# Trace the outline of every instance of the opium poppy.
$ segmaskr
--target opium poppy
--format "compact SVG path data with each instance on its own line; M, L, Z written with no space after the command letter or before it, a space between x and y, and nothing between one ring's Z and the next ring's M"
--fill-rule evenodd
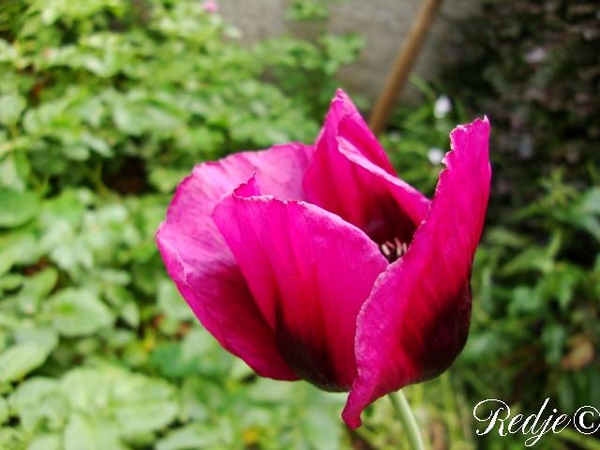
M437 375L448 368L462 348L467 337L471 307L470 275L474 254L481 234L488 200L491 175L488 152L489 122L483 118L453 130L450 148L432 201L397 176L385 153L346 94L338 90L314 145L291 143L256 152L245 152L196 166L178 188L157 235L158 246L171 278L202 324L229 351L242 359L260 375L282 380L304 379L327 391L350 391L343 418L350 427L358 427L362 410L379 396Z

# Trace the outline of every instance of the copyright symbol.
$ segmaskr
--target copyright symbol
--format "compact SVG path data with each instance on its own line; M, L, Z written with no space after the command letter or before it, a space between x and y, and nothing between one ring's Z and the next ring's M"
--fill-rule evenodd
M600 412L597 408L588 405L578 408L573 417L573 425L578 432L584 434L589 435L594 433L600 430Z

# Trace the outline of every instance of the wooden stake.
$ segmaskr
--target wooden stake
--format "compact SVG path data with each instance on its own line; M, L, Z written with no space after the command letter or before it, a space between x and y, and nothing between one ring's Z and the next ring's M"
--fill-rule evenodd
M404 45L401 47L385 87L381 93L373 110L369 122L369 126L375 135L380 134L386 127L397 96L402 90L424 42L431 24L435 17L436 12L441 3L441 0L426 0L414 20Z

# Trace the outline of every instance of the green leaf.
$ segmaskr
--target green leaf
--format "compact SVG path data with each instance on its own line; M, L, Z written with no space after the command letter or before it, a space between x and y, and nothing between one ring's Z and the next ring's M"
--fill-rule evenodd
M27 105L25 98L17 93L11 93L0 96L0 123L9 126L15 124L19 119L22 113L25 109Z
M145 129L146 123L144 119L144 114L142 109L128 103L122 99L114 100L112 107L112 118L118 130L127 135L139 136Z
M84 145L79 143L74 143L76 144L66 145L62 147L62 154L66 157L71 160L78 161L84 161L90 158L90 152L88 148Z
M93 370L86 367L81 369L74 369L70 371L62 378L61 385L64 395L68 400L71 407L79 411L90 413L96 411L105 410L110 400L110 391L112 383L118 383L120 372L108 372L101 370Z
M588 190L581 200L581 204L576 206L573 216L573 221L582 228L587 231L600 242L600 188L595 188Z
M109 367L102 367L95 369L77 369L70 372L63 378L62 383L63 392L74 409L93 416L113 421L121 436L134 437L162 428L172 422L176 416L179 408L175 398L175 389L165 381L127 372L120 369Z
M102 156L107 157L113 156L113 153L106 141L98 136L93 135L88 133L84 133L81 137L81 142L89 148Z
M560 324L552 324L544 327L541 333L541 341L544 345L545 349L545 358L548 363L553 365L557 365L563 355L566 341L568 336L568 333L564 326Z
M37 327L29 328L20 328L15 331L14 334L15 341L19 344L33 344L43 349L49 354L58 346L59 340L58 332L50 328L39 325Z
M219 439L213 429L206 425L198 424L193 424L170 431L164 438L163 438L156 443L156 450L186 450L206 448L215 448L219 443Z
M206 421L211 416L211 410L218 409L222 402L222 397L219 393L219 385L215 382L208 382L196 376L189 376L184 378L180 389L181 407L180 417L184 420L198 423ZM215 398L217 404L215 409L213 400Z
M541 314L543 303L539 290L526 285L519 285L513 289L511 302L509 306L509 311L512 316L517 317L527 314Z
M24 377L25 375L43 364L48 356L49 352L43 347L34 343L22 343L10 347L0 355L0 382L8 382L18 380Z
M150 361L153 366L160 370L160 373L171 378L183 378L186 376L198 373L200 364L198 360L186 358L182 355L182 344L173 342L160 345L154 349L151 355Z
M28 431L33 431L42 426L46 429L51 430L58 430L63 429L66 423L69 412L69 406L66 399L61 393L59 382L49 378L35 377L37 378L31 378L22 383L9 398L9 403L11 408L19 417L22 427Z
M159 282L158 287L157 298L159 309L164 313L167 318L179 321L191 321L195 320L192 312L189 306L181 296L176 288L174 283L169 280L164 279Z
M52 291L56 284L58 279L58 271L53 267L49 267L31 276L27 277L20 292L17 294L17 299L20 309L23 313L31 315L38 312L41 302L46 299L47 295Z
M4 397L0 397L0 425L2 425L9 417L9 413L8 404L5 398Z
M86 190L82 189L65 189L56 197L45 201L43 206L42 221L44 224L48 224L48 228L55 226L55 222L61 221L65 221L73 227L79 224L86 211L86 207L90 205L94 199L93 194Z
M162 193L170 193L174 191L176 187L188 173L190 169L176 169L166 166L157 165L152 167L149 174L149 182Z
M122 286L112 284L103 290L104 296L111 305L114 311L118 314L119 318L123 319L127 324L133 328L137 328L140 322L140 309L133 294L126 288Z
M6 273L16 264L28 264L33 263L38 259L40 251L38 243L33 234L19 231L20 232L12 232L6 235L0 237L0 274Z
M26 279L26 277L20 274L13 274L11 273L0 277L0 295L5 291L13 291L20 287ZM4 272L0 267L0 273Z
M522 248L526 246L528 242L525 238L514 232L506 228L498 226L486 230L486 240L494 245L500 246L504 246L516 248Z
M36 435L33 439L28 445L27 450L62 450L63 445L63 438L62 433L43 433L45 434Z
M13 427L0 427L0 447L4 450L24 450L24 440L22 434L18 430Z
M306 411L305 421L303 426L307 440L314 449L340 449L339 444L341 440L341 430L339 424L339 419L332 413L331 408L327 408L319 407L315 404L311 404Z
M285 399L289 397L294 389L293 385L289 383L282 383L274 381L270 379L263 378L259 378L250 388L248 392L249 394L249 398L258 403L271 403L276 404L285 401Z
M3 187L12 188L19 191L25 190L27 183L27 181L31 171L30 162L24 151L16 150L14 147L9 150L10 153L5 157L0 159L0 186ZM28 140L26 137L19 139L14 139L10 141L10 145L15 146L20 142L27 146ZM0 141L4 139L0 134ZM2 149L0 147L0 157L2 153Z
M552 257L548 255L546 249L532 246L521 252L511 260L501 269L500 274L504 276L509 276L524 272L532 271L547 272L551 270L553 263Z
M131 374L128 378L123 378L122 382L114 386L113 395L115 400L113 408L114 416L122 432L126 436L138 435L165 427L175 419L179 409L178 404L175 400L175 392L172 386L165 381Z
M0 189L0 205L3 205L0 209L0 227L13 228L25 224L38 214L40 207L40 201L37 195L31 191L21 192L8 188Z
M100 300L95 292L85 289L67 288L62 290L50 298L46 304L47 310L54 328L61 334L67 336L73 336L90 335L104 328L111 326L114 320L114 315L106 305Z
M113 424L104 422L94 417L90 417L80 414L73 414L70 419L64 433L64 450L105 450L109 449L120 450L125 448L121 443L116 428Z

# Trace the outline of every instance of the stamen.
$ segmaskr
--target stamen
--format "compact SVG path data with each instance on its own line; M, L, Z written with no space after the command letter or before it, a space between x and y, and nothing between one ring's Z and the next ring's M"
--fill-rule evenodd
M396 261L404 256L408 249L408 245L397 238L394 238L393 242L389 241L389 240L380 245L380 249L382 253L390 263Z

